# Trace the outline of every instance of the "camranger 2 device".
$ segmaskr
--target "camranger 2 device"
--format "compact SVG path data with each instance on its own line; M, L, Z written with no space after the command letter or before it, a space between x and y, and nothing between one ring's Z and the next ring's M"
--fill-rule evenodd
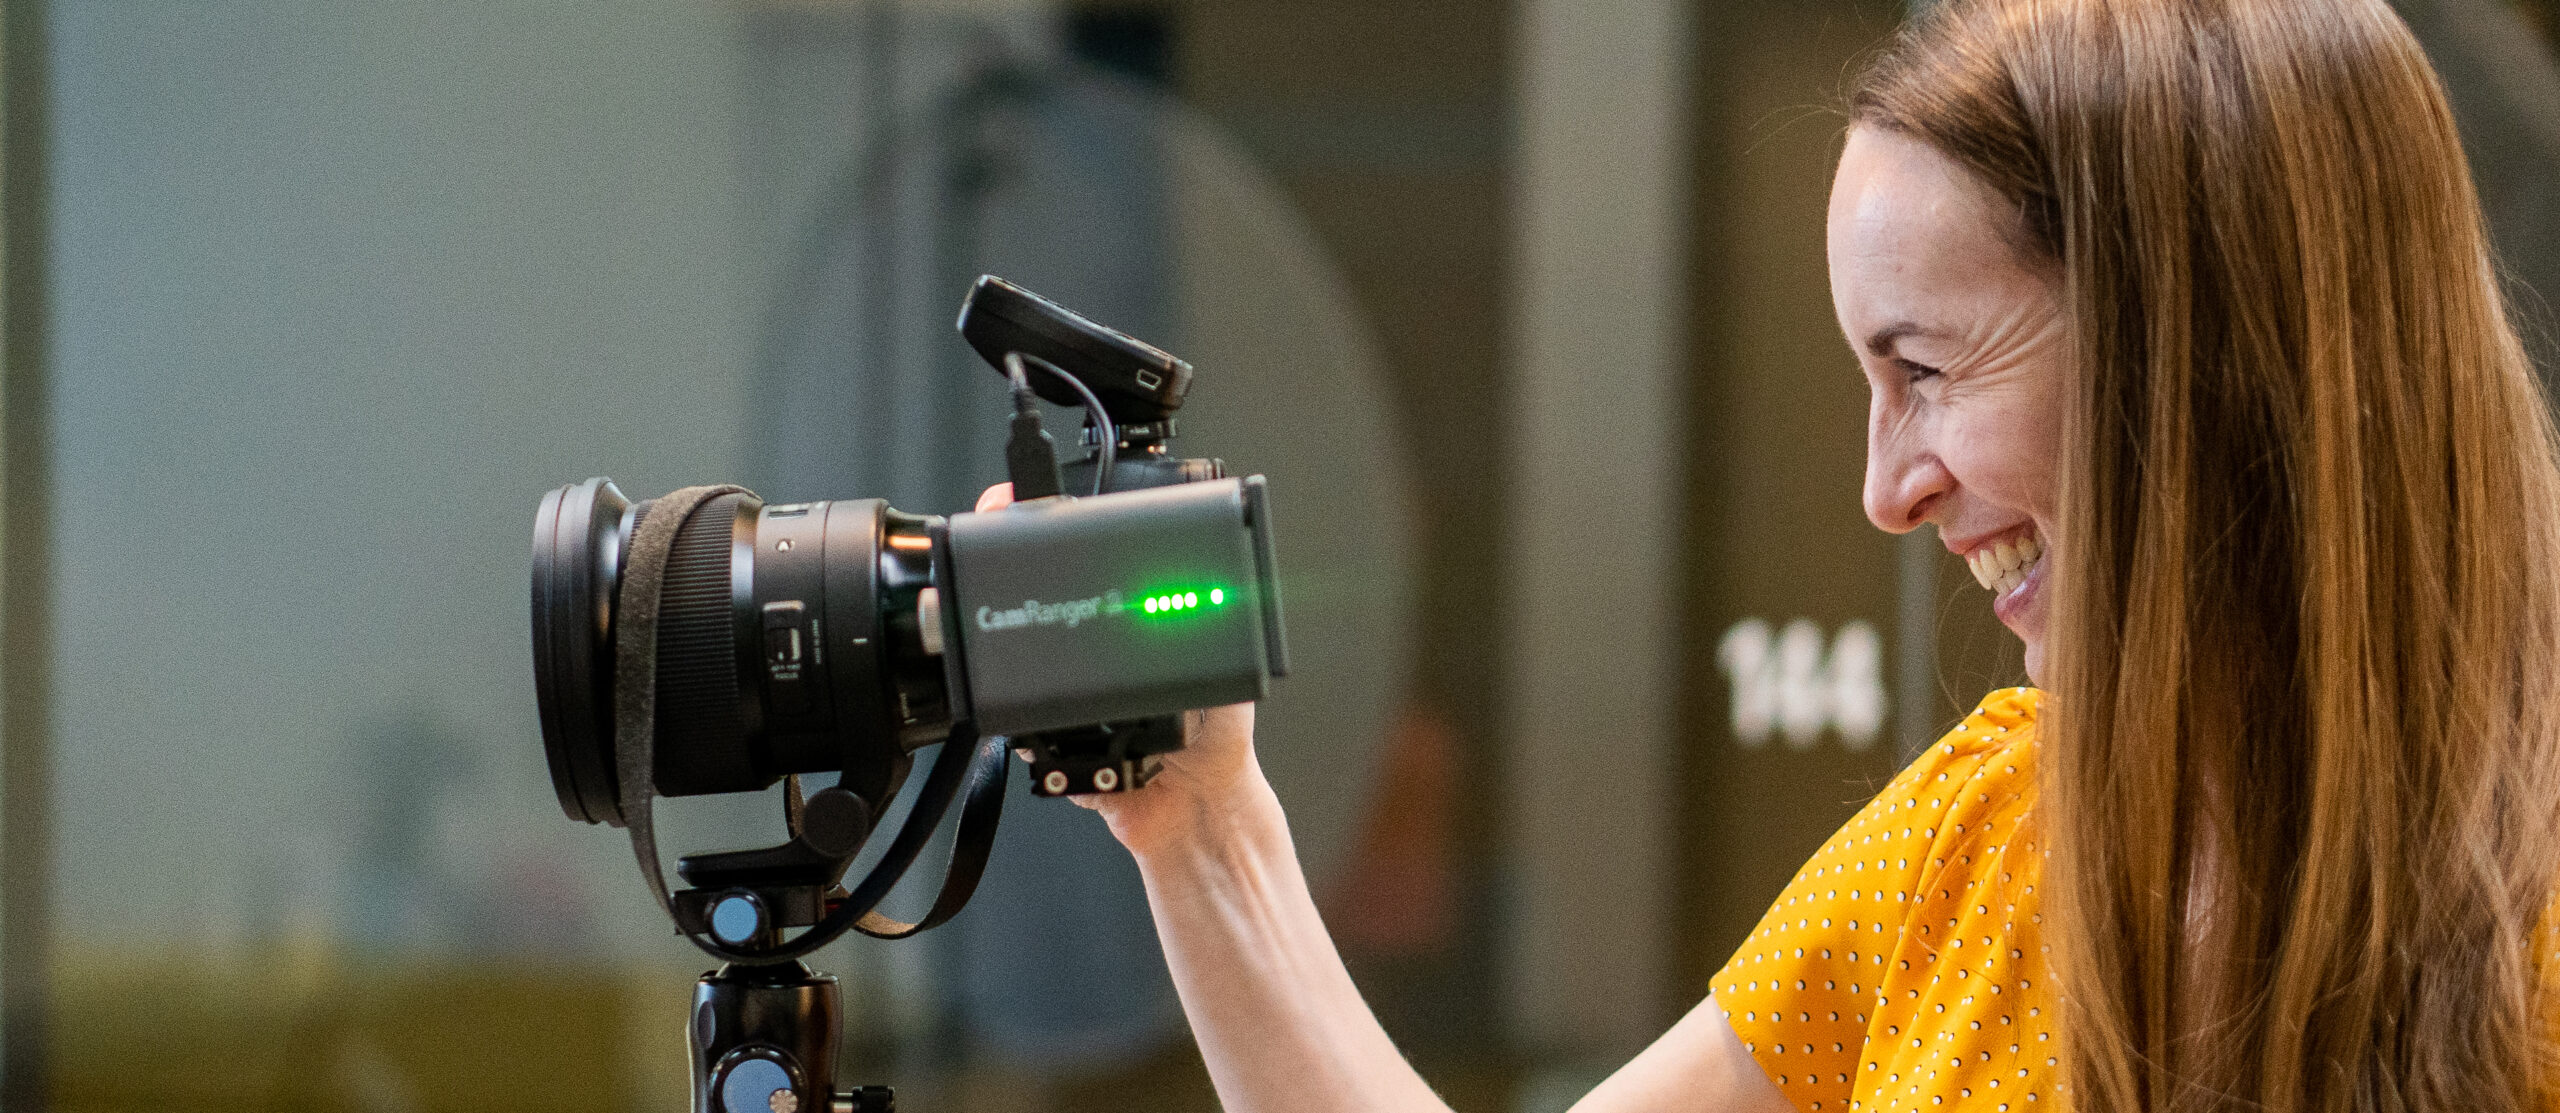
M562 809L574 819L626 827L645 881L680 933L726 964L699 981L688 1029L695 1113L887 1112L886 1089L835 1090L833 1051L841 1013L836 982L797 961L851 930L896 939L945 922L967 902L994 838L1009 761L1024 757L1037 795L1134 791L1182 744L1183 711L1259 698L1287 668L1267 488L1262 476L1227 477L1220 461L1172 457L1173 419L1193 378L1189 364L991 276L974 286L958 321L962 336L1012 382L1015 413L1006 459L1018 501L994 511L937 516L903 513L874 498L769 505L743 487L701 485L635 503L602 477L549 492L536 515L532 568L533 669L546 752ZM788 841L770 847L683 855L672 893L661 869L651 814L655 798L762 790L784 781ZM957 801L950 867L927 915L907 924L876 911ZM902 823L859 884L842 883L924 749L939 747ZM1083 453L1061 465L1033 398L1084 407ZM836 783L804 793L801 774L834 774Z
M950 546L951 620L961 630L965 700L980 731L1015 735L1143 717L1172 708L1203 707L1259 699L1276 664L1285 669L1272 567L1265 484L1257 477L1191 483L1094 498L1039 500L991 513L955 515L943 530Z

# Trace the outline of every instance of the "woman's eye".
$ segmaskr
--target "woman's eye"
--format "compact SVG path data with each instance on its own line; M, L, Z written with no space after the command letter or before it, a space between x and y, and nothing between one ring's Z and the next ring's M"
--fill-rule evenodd
M1908 381L1915 383L1939 375L1938 369L1909 360L1899 358L1894 361L1906 374Z

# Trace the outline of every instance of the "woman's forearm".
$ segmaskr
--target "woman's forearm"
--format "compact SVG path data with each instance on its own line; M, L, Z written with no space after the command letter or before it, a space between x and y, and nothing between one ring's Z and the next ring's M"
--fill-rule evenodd
M1321 1113L1447 1111L1447 1107L1404 1060L1360 996L1320 919L1298 863L1279 804L1257 773L1226 807L1203 812L1192 835L1137 857L1171 974L1226 1113Z

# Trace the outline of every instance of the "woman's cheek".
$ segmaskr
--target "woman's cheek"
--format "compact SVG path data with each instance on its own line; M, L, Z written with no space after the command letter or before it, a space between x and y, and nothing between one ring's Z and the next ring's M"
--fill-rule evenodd
M1960 439L1962 452L1976 478L1977 494L2007 509L2023 512L2040 511L2047 500L2043 496L2051 474L2052 452L2038 416L2013 411L2004 415L1987 415L1990 419L1970 422Z

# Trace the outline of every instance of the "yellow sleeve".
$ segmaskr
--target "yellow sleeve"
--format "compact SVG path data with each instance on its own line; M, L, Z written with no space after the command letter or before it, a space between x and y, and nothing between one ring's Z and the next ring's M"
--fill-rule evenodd
M1957 870L1973 869L1972 836L1988 828L1980 812L1989 807L2018 808L2027 776L2012 744L2022 741L2032 698L2001 692L1906 768L1808 861L1711 984L1712 994L1754 1057L1800 1110L1849 1110L1871 1034L1886 1027L1879 997L1910 980L1911 943L1922 941L1912 924L1922 905L1950 882L1948 861L1961 857ZM1895 1039L1906 1035L1903 1002L1890 1002Z

